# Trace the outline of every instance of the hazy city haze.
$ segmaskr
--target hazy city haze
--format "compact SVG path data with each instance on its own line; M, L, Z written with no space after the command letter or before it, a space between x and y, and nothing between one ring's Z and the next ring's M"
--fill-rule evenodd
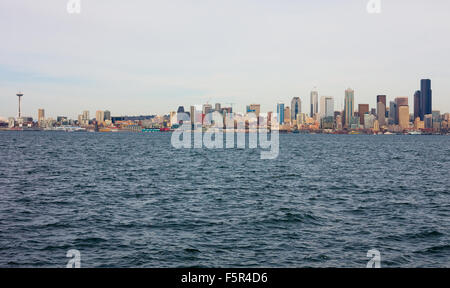
M320 96L334 96L336 110L342 110L345 89L349 87L355 90L355 103L368 103L372 109L376 107L376 95L387 95L388 101L401 96L409 97L411 114L414 92L420 88L419 78L432 79L433 109L450 112L450 58L448 54L450 50L450 2L446 0L382 0L382 14L369 14L366 9L367 0L271 1L149 1L81 0L81 14L68 14L66 10L67 1L55 0L30 1L20 0L2 0L0 7L0 117L17 116L17 90L23 90L23 115L36 117L38 108L45 108L46 116L65 115L74 118L84 110L110 110L113 115L126 114L165 114L181 105L201 104L207 102L236 103L237 110L244 111L244 105L260 102L262 111L276 111L276 103L282 102L288 105L293 97L301 97L303 112L308 112L310 91L316 86Z

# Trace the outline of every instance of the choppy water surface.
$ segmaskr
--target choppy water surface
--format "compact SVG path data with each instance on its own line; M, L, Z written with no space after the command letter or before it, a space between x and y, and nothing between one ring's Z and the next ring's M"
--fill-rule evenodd
M280 135L280 156L275 160L260 160L260 151L231 149L221 150L175 150L170 146L170 133L139 134L127 133L103 134L98 133L0 132L0 267L66 267L68 249L79 249L83 267L365 267L367 250L374 248L381 252L382 267L450 267L450 138L446 136L288 135Z

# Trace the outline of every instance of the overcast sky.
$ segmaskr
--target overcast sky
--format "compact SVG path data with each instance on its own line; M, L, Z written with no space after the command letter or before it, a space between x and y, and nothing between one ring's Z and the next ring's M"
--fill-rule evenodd
M309 111L309 92L316 86L320 96L335 96L336 111L342 108L345 88L352 87L355 91L355 103L366 103L375 108L376 94L386 94L389 101L401 96L409 96L412 111L412 96L422 78L432 78L433 109L450 113L450 0L382 0L382 14L368 14L366 7L368 0L178 0L153 1L149 0L81 0L81 14L67 14L66 0L0 0L0 117L17 116L17 100L15 94L19 88L24 92L23 109L25 115L37 117L37 108L45 108L47 116L65 115L74 118L84 110L90 110L92 117L96 110L110 110L113 115L165 114L181 105L212 103L236 103L235 108L243 111L245 104L260 103L264 112L275 110L277 102L290 103L291 97L300 96L304 112Z

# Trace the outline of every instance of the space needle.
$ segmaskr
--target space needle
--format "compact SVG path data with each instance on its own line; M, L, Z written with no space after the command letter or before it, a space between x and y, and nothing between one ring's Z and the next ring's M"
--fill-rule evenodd
M21 116L21 98L24 94L20 92L15 95L17 95L19 100L18 113L18 117L20 120Z

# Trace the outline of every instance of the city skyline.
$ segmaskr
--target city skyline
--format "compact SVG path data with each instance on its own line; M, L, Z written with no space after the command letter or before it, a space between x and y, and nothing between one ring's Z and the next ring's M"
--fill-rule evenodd
M185 3L178 1L163 3L144 1L131 5L117 1L83 3L83 11L78 15L69 15L60 1L45 0L38 3L31 1L5 1L0 4L0 25L4 44L0 49L0 116L7 118L16 116L16 100L13 96L21 89L25 96L22 114L37 117L37 109L45 108L48 116L55 117L62 114L74 119L82 111L110 110L126 115L163 114L180 105L211 103L235 103L236 110L243 111L249 103L261 103L261 112L275 111L274 103L289 103L292 97L301 97L303 112L308 109L310 92L316 87L320 94L335 98L335 110L343 109L344 102L343 92L348 86L355 90L355 106L366 103L375 106L373 95L386 95L391 99L407 96L412 104L418 79L429 78L433 80L434 95L433 108L450 112L449 58L445 56L450 47L450 41L445 37L450 31L444 16L450 5L448 1L435 1L431 6L424 1L399 1L383 3L383 12L378 15L367 14L365 1L322 1L294 3L290 1L254 3L250 1L223 3ZM398 23L399 15L407 15L412 19L423 19L419 22ZM417 37L428 40L411 45Z

